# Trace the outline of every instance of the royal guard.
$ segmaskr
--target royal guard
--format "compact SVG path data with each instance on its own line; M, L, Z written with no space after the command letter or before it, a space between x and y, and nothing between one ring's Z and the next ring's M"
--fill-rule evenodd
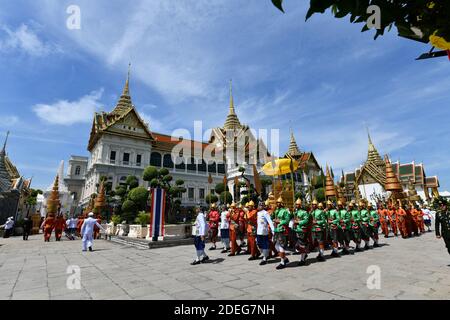
M274 229L271 229L269 233L268 232L269 241L269 245L270 249L269 254L269 258L278 256L278 252L275 247L274 233ZM274 213L275 211L272 207L269 199L267 199L264 204L266 210L273 222L274 217Z
M342 201L339 200L337 204L338 207L337 212L338 210L339 220L339 227L340 237L343 248L342 253L343 255L347 255L351 253L350 251L350 247L349 247L351 239L351 225L352 227L351 220L351 213L346 210L343 205Z
M55 217L54 219L53 215L48 215L41 225L41 229L43 230L44 234L44 241L46 242L50 242L51 235L53 230L55 226Z
M244 210L244 207L241 203L237 209L239 214L238 225L239 223L238 232L238 238L240 241L240 246L241 248L246 246L245 240L246 228L246 217L245 219L246 214ZM249 253L247 249L245 252L245 254Z
M276 267L278 270L286 267L286 264L290 261L286 257L286 249L288 244L287 239L289 233L289 229L288 225L289 225L291 219L291 215L288 209L284 208L283 199L280 197L277 201L277 207L274 213L275 237L275 245L281 259L280 264Z
M250 253L249 261L256 260L261 254L258 249L256 241L257 229L257 220L258 210L254 209L255 205L253 201L248 202L248 210L246 218L247 224L247 234L248 250Z
M366 250L370 249L369 245L371 234L370 221L371 217L369 211L367 210L365 202L361 201L359 204L360 215L361 219L361 236L362 240L364 240L365 244L364 249Z
M351 233L352 239L355 244L355 252L360 252L362 251L361 246L361 236L362 238L361 229L361 218L360 213L356 206L355 201L354 203L353 201L349 204L348 209L351 215Z
M414 223L412 215L411 208L409 205L405 205L405 207L404 209L406 213L405 218L405 224L407 237L410 238L412 235L414 227L413 226Z
M332 251L331 256L334 257L340 257L338 251L340 239L339 224L340 226L340 216L338 212L334 207L332 202L329 199L327 202L327 211L326 209L329 230L329 234L332 246Z
M398 235L398 231L397 216L397 212L395 206L391 204L390 203L388 207L388 211L389 221L390 227L395 237L399 236Z
M234 202L230 205L230 241L231 251L229 255L227 256L235 256L235 255L240 253L242 249L241 248L237 243L237 237L239 230L239 210L236 206Z
M210 242L212 243L212 247L208 250L215 250L216 248L216 244L217 240L220 217L220 216L215 203L212 203L210 211L208 216L209 218L209 230Z
M301 199L297 199L296 204L295 202L296 207L294 211L295 231L297 239L296 246L299 250L301 257L299 262L299 266L305 265L309 250L308 251L309 234L310 230L309 228L311 220L311 216L307 211L302 208L302 203Z
M379 203L378 206L378 213L380 221L382 233L383 233L385 238L388 238L389 236L389 230L388 226L389 222L389 213L387 209L385 209L384 205L381 203Z
M368 204L368 209L370 217L369 228L370 232L369 233L374 242L373 247L379 247L378 240L379 242L379 232L380 220L377 212L371 203Z
M413 225L414 223L413 231L415 235L415 236L419 236L419 232L422 233L423 233L422 229L421 228L421 220L423 221L422 217L421 216L421 210L419 210L418 206L411 205L411 212L413 219Z
M400 200L396 207L397 225L400 231L402 238L407 238L406 219L406 212L403 208L401 203Z
M222 207L222 211L220 217L220 232L221 242L222 242L224 246L222 251L220 252L223 253L227 253L230 249L230 232L229 228L230 224L230 212L225 208L227 208L224 204Z
M410 203L407 208L406 212L407 212L408 232L409 236L412 236L414 233L414 236L419 236L419 230L417 226L417 222L416 211L412 203Z
M417 205L416 207L417 215L417 222L418 228L422 234L425 233L424 217L424 213L421 208Z
M84 214L82 215L78 218L78 220L76 230L77 230L77 234L80 238L82 237L81 232L81 228L84 222L85 218L86 218Z
M98 225L94 225L94 229L93 236L94 240L99 239L100 237L100 229L96 226ZM102 215L98 214L96 220L98 224L101 224L102 221L101 216Z
M260 265L266 265L269 258L270 250L270 244L269 235L273 235L275 228L273 222L269 213L264 209L267 207L267 203L259 202L258 206L257 215L257 228L256 232L257 236L257 245L261 251L264 259L260 263Z
M449 254L450 254L450 210L448 210L448 204L446 200L442 200L439 202L440 208L437 212L435 222L435 228L436 236L438 239L443 238L444 241Z
M54 223L55 237L56 241L61 241L62 234L66 227L66 222L63 216L61 214L59 215L58 215L54 221Z
M324 254L325 248L325 235L327 228L327 217L323 209L323 204L321 203L318 204L315 199L312 204L311 212L312 224L312 229L313 241L318 244L319 250L319 254L316 259L321 262L325 260Z

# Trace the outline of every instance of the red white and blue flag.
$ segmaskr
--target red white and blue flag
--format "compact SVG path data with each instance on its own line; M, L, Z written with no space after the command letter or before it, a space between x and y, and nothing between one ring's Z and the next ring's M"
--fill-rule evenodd
M151 219L150 232L150 236L153 241L157 241L163 237L164 237L164 220L165 206L166 190L159 188L152 188L151 191L151 197L152 201L151 208Z

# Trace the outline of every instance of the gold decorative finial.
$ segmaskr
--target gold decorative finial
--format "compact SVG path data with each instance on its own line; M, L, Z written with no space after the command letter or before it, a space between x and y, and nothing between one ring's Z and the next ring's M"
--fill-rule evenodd
M124 96L129 96L129 84L131 69L131 63L129 63L128 69L127 78L123 93Z
M232 79L230 79L230 114L235 114L234 103L234 101L232 89Z
M366 124L367 135L368 133L369 144L372 145L373 145L373 144L370 134L369 128Z
M11 131L7 131L6 137L4 143L2 151L3 153L6 152L6 147L8 139L10 132Z

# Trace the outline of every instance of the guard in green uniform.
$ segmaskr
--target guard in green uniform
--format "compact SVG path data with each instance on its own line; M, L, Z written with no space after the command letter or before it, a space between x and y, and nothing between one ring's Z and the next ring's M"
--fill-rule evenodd
M437 211L435 222L435 228L436 236L439 240L442 237L444 241L447 248L449 255L450 253L450 212L448 209L448 203L445 199L440 202L440 210Z
M291 218L291 214L288 209L284 207L283 203L283 199L280 197L277 201L277 208L274 213L275 235L276 244L275 245L276 249L279 253L281 260L280 264L275 268L280 269L285 268L287 263L289 263L289 261L286 257L285 251L287 246L287 237L289 233L289 225Z
M355 252L359 252L363 250L360 248L361 244L361 219L359 211L356 207L355 202L352 201L349 205L348 209L351 215L351 233L352 239L355 244L356 248L355 247Z
M299 198L296 203L296 208L294 212L295 226L295 231L297 239L296 245L299 249L301 257L299 264L300 267L306 264L308 249L309 231L310 233L309 227L311 220L311 216L307 211L302 208L302 202Z
M374 242L373 247L379 247L378 241L379 237L378 238L380 221L379 216L377 210L373 207L372 203L368 203L368 208L370 216L369 228L371 237L372 238Z
M361 236L362 240L364 240L365 244L364 249L366 250L370 249L369 244L371 235L371 231L369 223L371 218L370 214L366 207L365 201L361 201L359 204L359 208L361 220Z
M329 200L327 202L327 211L326 209L327 215L329 232L330 238L332 242L332 251L331 256L334 257L340 257L339 253L338 252L340 237L339 227L340 223L340 216L338 212L334 207L333 203Z
M342 202L338 200L337 206L338 204L338 212L340 220L339 226L340 240L341 243L343 248L342 255L346 255L351 253L349 247L350 242L351 238L351 217L352 219L351 213L346 210L345 209Z
M325 261L324 253L325 247L325 234L327 227L327 217L323 209L323 204L321 203L318 204L315 199L312 204L311 214L313 222L312 225L312 229L313 241L317 242L319 247L319 254L317 257L317 261Z

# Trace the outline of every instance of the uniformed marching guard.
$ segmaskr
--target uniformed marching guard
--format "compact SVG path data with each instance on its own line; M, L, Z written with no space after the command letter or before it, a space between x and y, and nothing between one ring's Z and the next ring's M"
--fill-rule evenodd
M236 208L236 204L233 202L230 206L230 224L229 228L230 232L230 241L231 251L229 255L227 256L235 256L235 255L240 253L242 249L241 248L237 243L237 238L239 230L239 210L240 209Z
M301 266L305 265L309 250L308 251L309 239L309 235L310 231L309 228L311 220L311 216L307 211L302 208L302 203L301 199L297 199L296 204L295 202L296 208L294 211L295 227L296 238L297 237L296 247L298 247L301 258L298 264Z
M340 226L340 216L338 212L334 207L333 203L329 200L327 202L327 213L329 232L332 243L332 251L331 256L336 257L340 257L338 251L340 239L339 224Z
M196 230L195 233L194 243L196 250L196 259L190 265L197 265L210 259L206 254L204 250L205 250L205 242L208 231L205 214L200 210L200 207L196 207L195 211L197 216L195 223Z
M266 265L269 257L270 249L269 234L271 233L273 237L275 228L272 220L268 212L264 209L265 205L263 202L259 202L258 206L257 219L257 228L256 232L257 238L257 244L263 255L263 259L260 263L260 265Z
M364 240L365 244L364 249L366 250L370 249L369 245L371 234L371 229L369 223L371 219L371 216L369 210L367 210L366 205L362 200L359 204L360 215L361 219L361 236L362 240Z
M435 224L435 228L436 236L438 239L443 238L444 241L449 254L450 254L450 212L448 208L448 204L446 200L441 200L440 204L440 208L437 213L436 215Z
M255 206L254 202L250 201L248 204L248 211L246 212L247 232L247 244L248 248L247 250L251 255L248 260L250 261L258 259L261 254L258 249L256 241L257 229L257 217L258 211L254 208Z
M219 224L220 216L215 203L212 203L210 211L208 216L209 230L210 242L212 243L212 247L208 250L214 250L216 249L216 245L218 233Z
M280 197L277 201L277 208L274 213L275 231L275 245L276 249L279 253L281 260L280 264L276 267L278 270L286 267L286 264L290 262L286 257L286 253L285 251L287 247L287 237L289 232L289 228L288 226L291 219L291 215L288 209L284 208L283 199Z
M361 246L361 219L359 210L356 208L356 204L353 200L349 205L349 210L351 214L352 229L351 236L352 234L352 239L355 244L356 248L355 247L355 252L359 252L362 251Z
M311 212L312 224L312 229L313 241L317 242L319 247L319 254L316 259L321 262L325 261L324 253L325 247L325 239L327 227L327 218L325 213L323 210L323 204L321 203L318 204L315 199L312 204Z
M229 230L230 218L230 214L228 210L226 210L226 206L225 205L221 207L220 224L220 233L221 241L223 244L223 249L220 253L227 253L230 249L230 235Z
M349 246L351 238L351 213L346 210L343 205L342 201L338 201L337 206L338 204L338 213L340 221L339 228L340 238L341 243L343 247L342 254L345 255L352 253Z
M368 203L369 217L370 215L369 228L370 232L369 233L371 237L374 242L373 247L379 247L378 241L379 239L379 230L380 222L378 214L376 209L374 208L373 207L372 203Z

